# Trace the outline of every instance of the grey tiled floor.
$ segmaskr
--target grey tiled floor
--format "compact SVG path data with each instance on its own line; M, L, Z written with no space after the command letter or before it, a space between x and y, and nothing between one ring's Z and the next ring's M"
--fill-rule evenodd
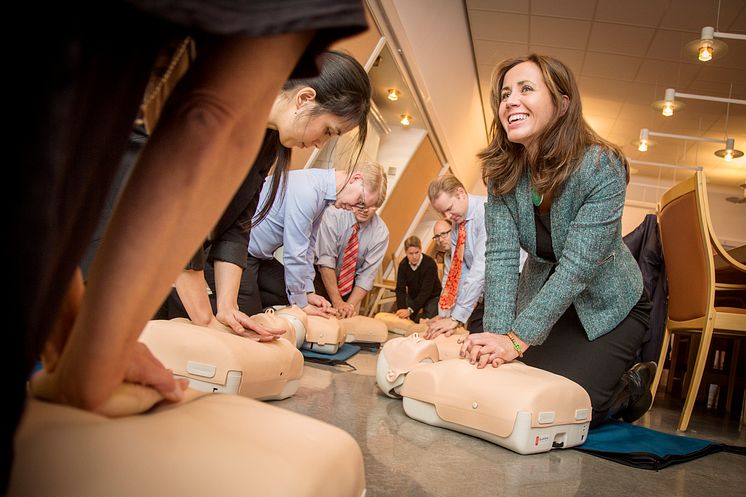
M296 396L274 404L319 419L344 429L356 439L364 455L368 497L407 497L552 496L660 496L715 497L746 496L746 457L729 454L716 454L655 472L628 467L573 450L558 450L536 455L519 455L486 441L421 423L406 417L400 401L383 396L375 385L376 354L362 351L350 360L356 371L342 366L332 367L308 364ZM740 426L736 416L718 415L697 407L687 435L746 446L746 426ZM681 404L657 398L655 406L637 424L674 434Z

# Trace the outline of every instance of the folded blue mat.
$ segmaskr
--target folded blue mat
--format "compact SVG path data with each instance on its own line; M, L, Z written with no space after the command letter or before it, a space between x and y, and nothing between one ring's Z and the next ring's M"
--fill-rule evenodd
M360 346L345 343L341 346L335 354L322 354L308 350L300 349L306 361L330 365L338 365L342 364L354 368L346 362L348 359L356 354L361 350Z
M586 442L575 449L619 463L643 469L658 470L674 464L690 461L709 454L724 452L746 455L746 447L736 446L689 437L673 435L619 421L612 420L589 432Z

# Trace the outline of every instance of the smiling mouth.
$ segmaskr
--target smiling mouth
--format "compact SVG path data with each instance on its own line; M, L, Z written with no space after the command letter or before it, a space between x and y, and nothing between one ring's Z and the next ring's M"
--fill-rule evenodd
M528 118L528 114L522 113L520 114L514 114L509 116L508 118L508 122L509 124L513 124L521 122L527 119Z

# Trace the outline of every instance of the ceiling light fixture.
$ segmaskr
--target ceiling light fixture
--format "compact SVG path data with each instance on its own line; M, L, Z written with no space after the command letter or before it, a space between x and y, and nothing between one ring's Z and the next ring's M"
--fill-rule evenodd
M667 133L651 131L646 128L642 128L640 134L640 142L642 145L643 139L647 144L644 151L640 146L638 150L643 152L647 150L647 145L649 145L649 136L654 136L693 141L716 143L724 143L726 148L715 151L715 155L722 158L727 161L740 157L744 155L742 151L735 149L734 138L716 139L695 136Z
M742 151L735 149L734 142L734 138L729 138L725 140L725 148L716 151L715 155L722 158L726 161L731 162L734 158L738 158L744 155Z
M414 118L410 115L405 113L400 115L401 120L400 121L401 125L405 127L407 127L412 124L411 123L413 119Z
M387 98L391 101L397 101L399 98L401 91L395 88L390 88L388 89L387 90Z
M652 144L649 139L649 131L647 128L643 128L640 132L639 140L635 144L637 145L638 151L642 152L646 152Z
M700 100L718 102L729 104L735 104L746 105L746 100L691 94L679 92L672 88L665 89L664 99L653 103L654 107L661 110L663 116L669 117L673 114L675 110L681 110L684 106L684 104L675 100L677 98Z
M734 33L728 33L716 31L714 27L710 26L702 27L700 39L694 40L687 44L687 48L689 52L697 54L697 58L701 61L706 62L715 58L719 58L727 53L727 44L714 38L721 38L741 40L746 40L746 35Z

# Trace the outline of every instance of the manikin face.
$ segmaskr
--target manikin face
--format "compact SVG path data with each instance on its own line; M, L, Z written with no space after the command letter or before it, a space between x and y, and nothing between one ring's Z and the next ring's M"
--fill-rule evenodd
M348 179L346 184L338 194L334 205L338 208L353 211L359 209L368 209L377 205L378 199L376 194L365 189L364 181L362 173L355 173Z
M432 203L434 209L446 218L457 224L465 221L468 209L468 196L462 188L457 188L454 194L450 194L445 192L441 192Z
M373 206L365 209L355 208L353 212L358 223L362 225L366 224L372 217L375 213L378 207Z
M351 130L353 126L343 118L329 112L317 113L316 93L312 88L308 87L298 91L293 100L285 109L282 116L276 123L282 145L289 148L303 148L312 147L321 148L332 136L339 136Z
M411 265L415 265L419 263L421 256L421 248L412 246L406 249L406 254L408 261Z
M448 222L437 221L434 226L433 231L433 240L436 242L437 250L441 252L450 252L451 245L450 242L451 226Z
M522 144L526 149L532 149L537 145L536 140L548 126L556 111L549 89L546 84L539 66L532 62L528 61L519 64L510 69L505 75L500 94L499 116L500 122L506 133L509 141Z

